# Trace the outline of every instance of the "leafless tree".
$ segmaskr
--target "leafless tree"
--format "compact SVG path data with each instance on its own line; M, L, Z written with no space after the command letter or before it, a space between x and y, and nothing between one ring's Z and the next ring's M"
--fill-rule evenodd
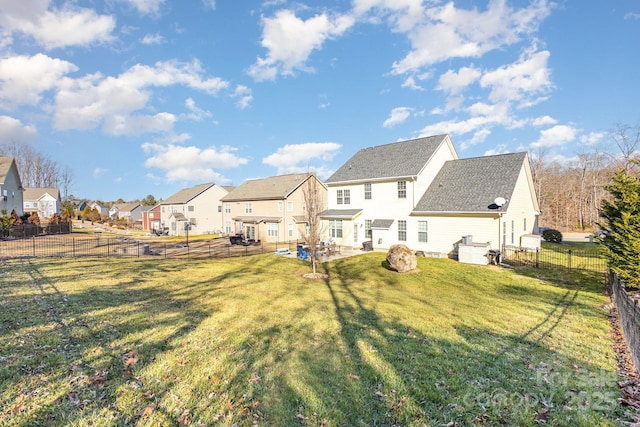
M305 183L303 189L303 196L306 208L306 219L307 227L304 237L308 246L309 246L312 269L314 276L317 272L317 253L320 245L321 225L321 221L319 215L323 210L326 202L322 189L322 185L314 174L310 174Z

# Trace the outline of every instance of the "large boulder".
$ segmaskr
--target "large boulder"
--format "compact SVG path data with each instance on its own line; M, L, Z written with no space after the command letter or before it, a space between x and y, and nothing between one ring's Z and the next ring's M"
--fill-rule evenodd
M391 246L387 253L386 259L389 265L389 268L395 271L402 273L408 272L417 268L417 259L414 253L404 244L396 244Z

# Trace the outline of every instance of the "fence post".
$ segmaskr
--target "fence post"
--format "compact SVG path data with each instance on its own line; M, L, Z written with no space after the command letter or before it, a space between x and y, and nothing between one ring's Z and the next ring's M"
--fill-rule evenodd
M140 258L140 243L141 242L137 241L137 257Z
M535 267L538 268L539 268L539 260L540 248L536 248L535 261Z
M36 235L32 236L32 241L33 253L33 257L36 257L36 244L35 239Z
M72 257L74 258L76 257L75 248L75 238L72 238Z
M570 248L567 253L568 269L570 270L572 269L571 265L571 261L572 251Z

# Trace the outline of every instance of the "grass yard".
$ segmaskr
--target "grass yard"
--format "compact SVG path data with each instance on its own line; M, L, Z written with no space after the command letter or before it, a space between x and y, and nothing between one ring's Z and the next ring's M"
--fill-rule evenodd
M461 264L447 259L418 258L419 272L401 275L383 268L385 253L373 252L321 265L331 278L323 282L303 279L309 263L270 255L219 260L55 259L6 260L0 271L0 425L118 426L213 425L339 426L614 425L623 412L619 406L616 367L601 276L575 275L536 271Z

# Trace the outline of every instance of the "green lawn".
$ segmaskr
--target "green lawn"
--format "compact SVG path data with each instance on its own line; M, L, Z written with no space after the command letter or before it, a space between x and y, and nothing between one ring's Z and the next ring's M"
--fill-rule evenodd
M437 426L442 425L613 425L622 412L618 404L617 378L601 277L459 264L453 260L418 258L419 272L401 275L383 268L385 253L373 252L321 265L331 277L323 282L303 279L309 263L270 255L220 260L40 259L5 261L0 270L0 425L195 425Z

